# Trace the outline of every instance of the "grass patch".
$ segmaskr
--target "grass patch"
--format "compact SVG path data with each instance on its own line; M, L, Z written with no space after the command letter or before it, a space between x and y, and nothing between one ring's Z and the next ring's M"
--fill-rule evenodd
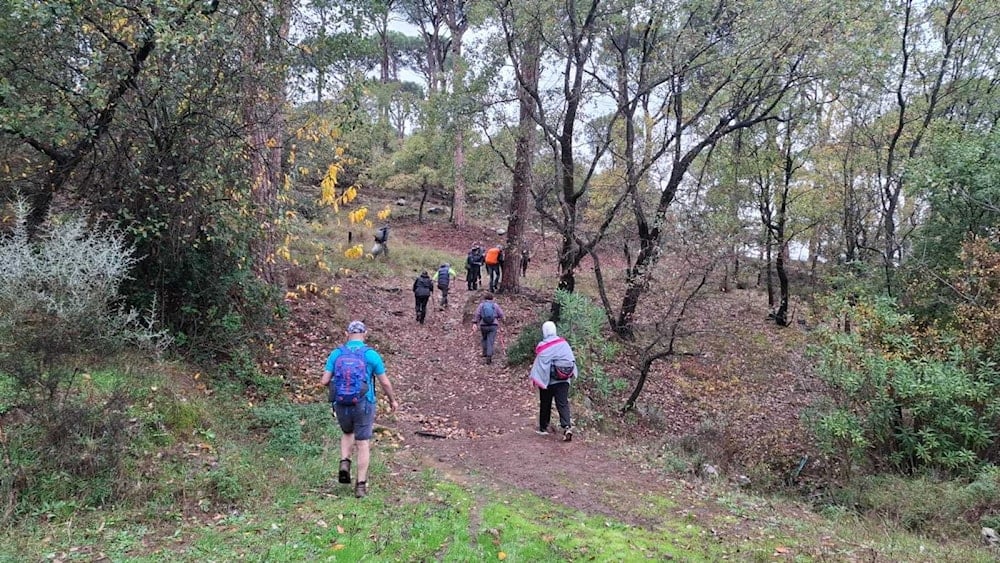
M656 560L713 561L721 559L767 561L785 553L800 559L855 559L872 552L894 560L991 560L990 553L970 545L952 546L923 539L901 527L891 533L847 511L828 510L825 528L816 529L817 518L805 522L775 502L728 489L724 482L706 487L694 506L680 487L677 499L652 495L639 498L607 497L608 504L628 503L628 513L643 520L642 526L594 513L587 513L522 491L452 483L431 472L393 474L393 449L385 442L374 447L369 497L355 500L351 487L335 484L334 472L339 455L338 436L325 404L299 405L276 402L255 408L222 397L196 400L151 391L163 381L136 393L152 400L134 406L157 424L147 423L145 433L160 425L172 438L160 448L151 440L135 442L124 479L131 492L124 502L95 507L56 495L69 476L54 473L44 485L51 495L5 529L5 540L0 547L0 561L97 559L103 556L116 561L275 560L479 561ZM984 476L967 495L990 500L995 482ZM719 534L716 530L741 530L747 533Z

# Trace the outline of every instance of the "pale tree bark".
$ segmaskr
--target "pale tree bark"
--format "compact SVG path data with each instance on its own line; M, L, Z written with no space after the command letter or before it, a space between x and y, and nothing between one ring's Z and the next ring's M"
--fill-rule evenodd
M261 280L270 285L276 284L275 250L277 243L277 206L278 192L282 183L282 166L284 135L284 107L286 100L283 54L286 50L291 12L291 0L277 0L269 4L259 5L257 11L248 11L245 15L247 32L243 51L245 75L244 82L244 101L242 112L247 134L247 149L251 175L251 197L254 223L259 226L259 231L250 240L250 251L254 273Z

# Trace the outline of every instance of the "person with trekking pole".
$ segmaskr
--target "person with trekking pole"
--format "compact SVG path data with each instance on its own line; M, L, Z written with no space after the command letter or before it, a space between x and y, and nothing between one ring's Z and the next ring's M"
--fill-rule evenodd
M482 302L480 302L476 309L473 320L473 331L478 327L481 337L482 354L485 359L486 364L492 364L492 360L494 352L494 343L499 330L499 321L504 318L503 312L499 305L495 302L493 293L486 293Z
M548 435L552 403L554 399L558 411L560 427L563 433L563 441L572 441L573 433L569 400L570 380L578 375L574 353L566 340L558 336L556 324L547 320L542 326L542 339L535 348L536 356L529 377L531 385L539 389L539 425L535 432L540 435Z

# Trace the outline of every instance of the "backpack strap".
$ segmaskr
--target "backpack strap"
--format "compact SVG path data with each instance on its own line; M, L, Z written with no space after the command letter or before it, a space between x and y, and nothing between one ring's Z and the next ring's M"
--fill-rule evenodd
M536 355L549 348L557 344L567 342L562 337L558 337L558 338L546 343L538 345L535 350Z

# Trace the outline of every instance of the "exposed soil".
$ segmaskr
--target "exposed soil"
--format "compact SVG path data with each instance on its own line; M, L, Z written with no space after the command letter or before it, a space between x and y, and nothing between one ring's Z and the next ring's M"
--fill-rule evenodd
M325 401L325 391L316 387L326 355L343 340L347 320L362 319L370 329L368 342L382 354L402 407L396 413L386 414L384 403L377 422L391 431L375 449L399 443L398 470L434 467L457 480L528 491L589 513L604 513L640 526L688 515L716 535L751 537L767 532L750 520L720 519L706 481L695 475L682 479L668 476L656 458L662 447L688 435L704 441L698 448L719 471L719 479L732 480L761 466L780 471L792 469L810 447L797 417L817 387L795 349L798 327L781 330L766 321L766 304L757 291L712 292L700 307L701 336L689 341L697 355L672 357L655 365L640 401L640 416L620 416L594 404L622 405L635 378L632 365L609 368L630 382L612 401L590 401L580 386L570 400L578 426L572 442L563 442L560 435L536 436L538 398L527 382L528 365L484 364L470 318L482 293L466 291L462 264L454 264L461 278L452 288L449 308L430 307L425 325L415 323L411 277L364 278L357 275L335 281L342 287L339 310L321 297L290 299L291 323L276 347L275 371L285 373L294 396L305 401ZM490 242L498 237L480 229L457 230L444 224L396 226L394 239L463 255L473 241ZM499 346L510 345L526 326L534 327L548 306L545 296L529 290L517 295L496 296L505 314ZM537 241L527 281L538 287L555 285L554 243ZM673 500L674 506L666 514L645 502L651 493ZM816 541L816 555L845 554L828 541ZM747 338L757 338L754 349L771 350L768 354L744 353ZM655 310L657 298L652 294L645 310ZM813 518L806 509L788 517Z

